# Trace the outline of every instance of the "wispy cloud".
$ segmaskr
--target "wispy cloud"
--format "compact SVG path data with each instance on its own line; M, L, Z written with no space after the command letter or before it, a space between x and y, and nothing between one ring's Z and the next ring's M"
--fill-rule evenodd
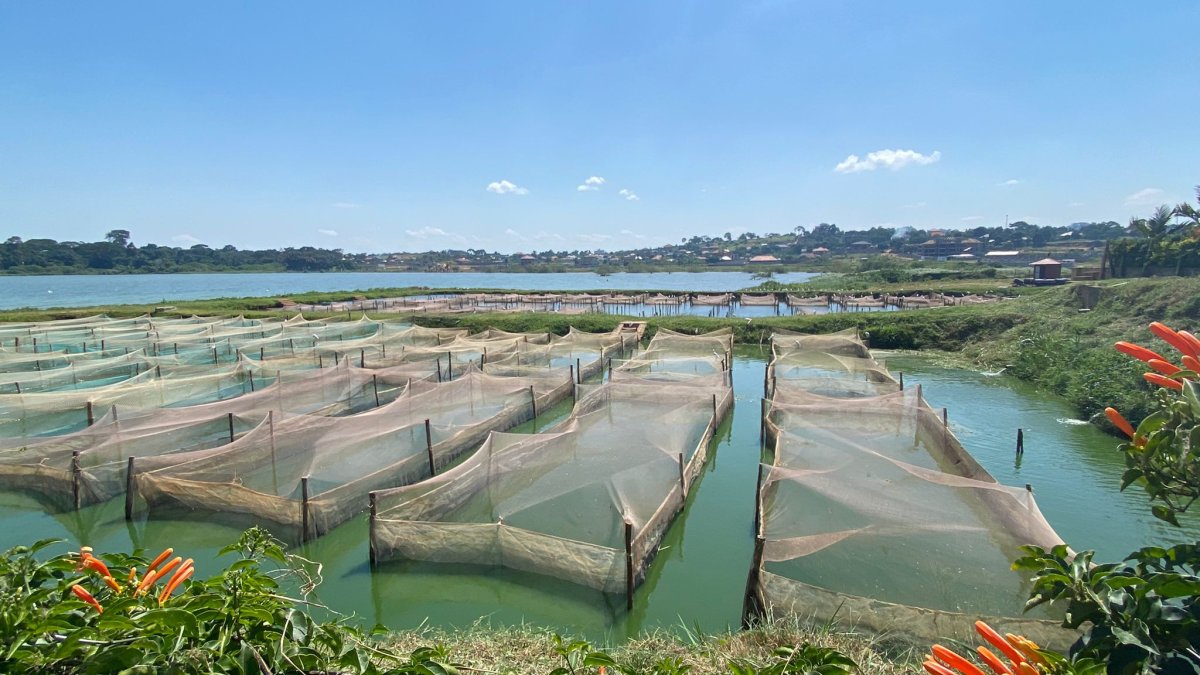
M1165 196L1165 191L1161 189L1148 187L1138 191L1126 197L1125 202L1125 206L1155 206L1166 201Z
M350 202L336 202L330 205L334 208L345 209L355 209L362 208L361 204Z
M543 231L536 233L533 237L534 240L541 241L549 240L558 241L565 241L565 237L560 234L552 232Z
M1081 207L1085 205L1083 202L1074 201L1067 204L1068 207L1072 207L1073 208L1077 207Z
M523 241L527 240L527 238L515 230L511 228L507 228L504 233L506 236L517 239Z
M997 184L997 186L1014 186L1020 184L1022 181L1018 179L1010 179Z
M590 243L600 243L612 239L612 235L602 234L580 234L575 236L580 240Z
M581 184L577 186L577 191L581 192L594 191L598 191L606 182L605 178L598 176L592 176L588 178Z
M640 199L638 195L628 189L622 189L617 193L629 201L639 201Z
M339 233L335 230L329 229L318 229L317 232L323 235L333 237L337 237Z
M201 243L201 240L187 233L173 236L171 240L180 244L188 245L189 246Z
M983 216L974 215L972 216L968 216L961 218L962 222L973 222L983 220Z
M486 190L493 193L502 195L506 194L521 195L525 195L529 192L526 188L518 186L507 180L500 180L488 184Z
M901 208L906 209L918 209L926 207L927 203L923 201L917 202L901 206Z
M911 150L899 150L885 149L869 153L865 159L853 154L849 156L834 168L835 172L846 174L879 169L884 168L896 171L911 165L921 166L935 163L941 159L940 151L934 151L927 155Z
M646 235L638 233L628 229L620 229L620 234L631 237L638 240L643 240L648 239Z
M444 237L450 234L441 228L425 226L416 230L409 229L405 230L406 234L411 237L422 239L432 237Z

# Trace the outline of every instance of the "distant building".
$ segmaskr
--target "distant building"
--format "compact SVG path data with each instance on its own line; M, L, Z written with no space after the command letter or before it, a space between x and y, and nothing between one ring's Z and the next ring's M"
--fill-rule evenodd
M1062 262L1056 260L1051 258L1045 258L1029 264L1033 269L1033 278L1035 282L1041 280L1056 280L1062 277Z
M754 264L764 264L777 263L781 262L780 259L773 255L755 255L749 259L749 263Z

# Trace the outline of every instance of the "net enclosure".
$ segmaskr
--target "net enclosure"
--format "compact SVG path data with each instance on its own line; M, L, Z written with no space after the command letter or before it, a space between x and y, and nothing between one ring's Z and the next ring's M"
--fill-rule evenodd
M131 462L127 512L172 515L221 513L223 518L264 524L289 541L305 541L322 535L367 508L367 492L415 482L436 474L481 443L490 430L510 428L535 416L536 412L572 395L574 385L567 370L548 370L537 376L507 377L489 375L472 368L450 382L415 381L391 402L365 412L342 417L296 416L273 419L225 446L206 450L138 458Z
M598 385L580 385L578 401L568 419L545 434L492 433L479 451L456 467L427 481L372 494L371 561L404 559L504 567L555 577L610 593L625 594L629 607L665 532L706 461L709 441L734 402L722 359L710 355L708 372L693 374L682 368L640 369L644 373L663 373L665 379L640 378L638 368L614 369L614 380ZM690 351L683 336L664 334L661 343L649 345L657 363L665 363L669 344L681 345L679 359L696 359L687 353L711 348L711 338L698 338Z
M924 401L920 387L860 387L861 382L883 385L885 370L847 344L809 342L797 349L794 336L785 336L774 346L772 398L763 400L763 433L774 460L760 466L756 508L756 545L746 594L745 619L768 614L796 614L824 621L832 619L877 632L899 633L921 639L965 638L976 617L1042 643L1060 645L1072 639L1045 614L1020 618L1029 589L1027 580L1009 568L1024 544L1052 547L1062 542L1038 509L1031 490L1000 485L958 442L945 420ZM822 384L817 390L806 388L815 381L806 370L813 363L853 383L844 389ZM837 348L849 357L807 348L815 344ZM788 380L792 368L803 375Z

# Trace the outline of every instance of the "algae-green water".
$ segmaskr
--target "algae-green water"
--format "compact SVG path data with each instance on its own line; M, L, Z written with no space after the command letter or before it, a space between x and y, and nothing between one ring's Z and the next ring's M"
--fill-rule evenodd
M365 515L304 546L299 553L323 564L319 600L370 625L377 623L398 629L426 623L444 626L467 626L481 619L494 625L524 622L614 640L654 627L716 631L737 626L751 554L755 484L760 456L759 421L765 351L757 347L737 347L734 365L736 404L733 415L719 428L715 451L683 511L667 533L646 580L636 593L634 610L626 613L623 596L609 596L562 581L510 570L392 561L372 571L369 566ZM1098 549L1098 559L1115 560L1140 545L1188 540L1200 531L1191 525L1181 531L1153 520L1143 496L1138 491L1118 492L1122 462L1114 438L1073 419L1068 404L1008 377L938 366L921 355L883 355L893 372L904 371L907 387L920 383L931 405L948 407L950 426L966 447L1001 483L1019 486L1030 483L1048 520L1072 547ZM217 514L200 521L150 520L127 526L120 499L74 513L46 514L33 498L0 491L0 549L50 537L68 539L57 551L88 544L101 552L144 548L152 555L167 545L197 560L198 575L215 574L225 562L214 555L240 533ZM528 426L528 431L543 429L567 412L562 406ZM1017 427L1025 429L1025 454L1018 463L1013 452Z

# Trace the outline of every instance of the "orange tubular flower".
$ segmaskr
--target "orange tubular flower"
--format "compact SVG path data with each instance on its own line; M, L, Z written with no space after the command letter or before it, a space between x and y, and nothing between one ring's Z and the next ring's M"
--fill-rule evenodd
M173 552L173 548L167 548L155 558L148 567L146 571L154 570L161 564L168 559Z
M134 593L135 596L139 595L152 585L158 575L156 571L148 571L145 575L140 583Z
M998 675L1013 675L1013 671L995 654L983 646L977 648L977 651L982 660Z
M1189 345L1189 355L1196 359L1200 359L1200 338L1187 331L1179 331L1177 334Z
M109 576L104 576L103 580L114 592L118 593L122 593L122 588L119 584L113 577Z
M1169 376L1181 371L1182 369L1168 362L1152 359L1146 363L1152 368L1160 373Z
M159 597L159 605L163 605L175 589L185 580L191 576L194 571L194 567L188 566L175 575L164 588Z
M1106 416L1116 427L1127 435L1132 440L1135 435L1135 431L1131 424L1114 408L1109 407L1104 410Z
M182 561L182 557L176 557L168 563L155 571L155 576L156 580L170 578L166 576L174 569L174 567Z
M82 563L84 568L93 570L106 577L112 577L106 565L100 560L88 554Z
M103 609L99 602L93 597L91 593L78 584L71 587L72 592L81 600L95 608L98 613L102 613Z
M983 621L976 621L974 625L977 631L985 640L998 649L1017 667L1026 661L1018 650L1014 647L1002 636Z
M1144 373L1143 377L1149 383L1181 392L1183 387L1182 382L1165 377L1156 373Z
M958 671L964 675L986 675L983 671L965 658L951 650L939 644L934 644L931 649L933 656L947 666Z
M1151 332L1169 344L1184 355L1193 355L1191 345L1186 338L1182 337L1175 331L1160 322L1153 322L1148 326Z
M1135 344L1123 341L1117 341L1114 346L1117 350L1139 360L1146 362L1155 359L1162 361L1167 361L1163 356L1153 351Z
M930 659L923 662L923 668L931 675L957 675L954 671Z

